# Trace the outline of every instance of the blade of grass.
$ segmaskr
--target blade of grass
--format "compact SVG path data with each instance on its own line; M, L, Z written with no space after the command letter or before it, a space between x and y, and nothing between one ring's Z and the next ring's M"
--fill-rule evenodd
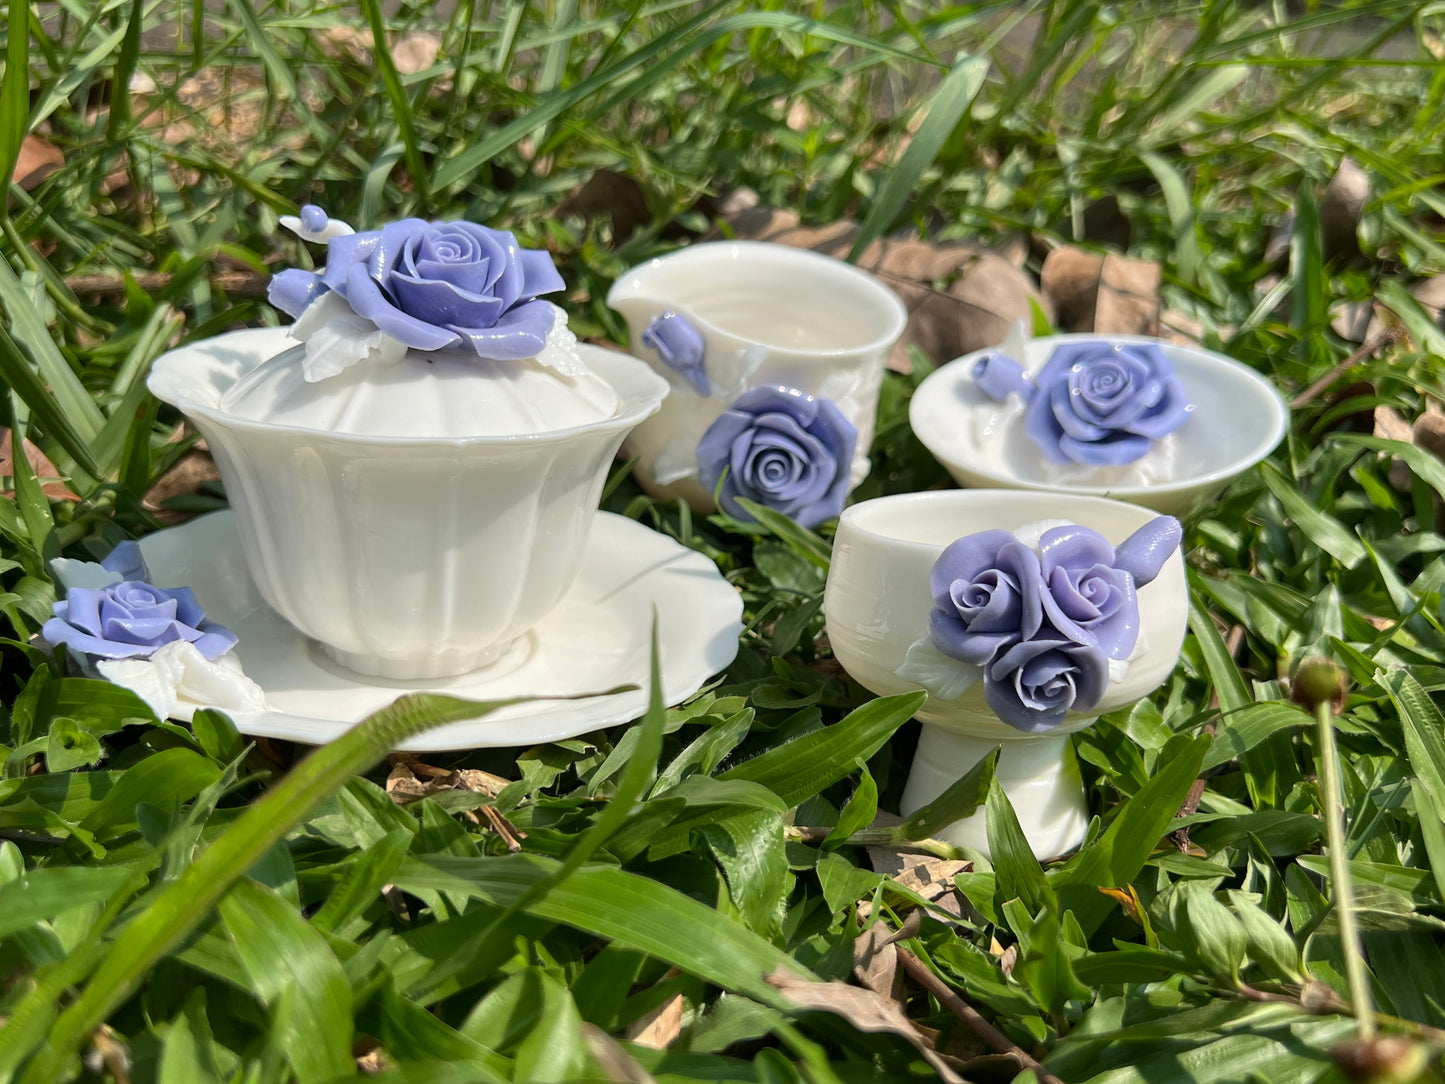
M910 194L916 190L923 175L933 164L945 143L981 89L990 69L987 59L964 55L956 63L929 103L927 116L913 136L900 160L894 166L885 169L885 178L848 254L849 261L855 261L871 243L891 226Z
M416 188L419 200L424 207L430 200L430 187L428 173L421 152L412 106L401 83L388 43L385 19L378 0L360 0L362 10L372 32L374 57L381 74L387 96L392 106L392 116L399 129L408 171Z
M7 194L30 121L29 66L29 5L28 0L9 0L5 75L0 86L0 172ZM0 214L8 213L0 208ZM8 208L8 197L4 203Z

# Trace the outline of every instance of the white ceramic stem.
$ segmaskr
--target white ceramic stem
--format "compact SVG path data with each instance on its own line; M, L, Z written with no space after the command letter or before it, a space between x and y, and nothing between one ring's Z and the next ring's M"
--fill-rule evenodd
M906 817L928 804L1001 744L1002 748L995 777L1014 808L1024 835L1036 856L1043 858L1061 855L1083 842L1089 821L1081 776L1066 734L1050 733L1000 742L968 735L925 723L902 799L901 811ZM985 810L981 807L974 815L953 823L934 837L990 855Z

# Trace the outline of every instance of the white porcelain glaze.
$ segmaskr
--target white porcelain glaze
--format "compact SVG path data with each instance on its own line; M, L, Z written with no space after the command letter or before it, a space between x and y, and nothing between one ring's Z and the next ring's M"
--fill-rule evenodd
M638 457L636 475L646 490L665 498L682 496L699 512L715 508L710 495L693 477L660 485L654 461L674 464L687 455L710 425L748 387L779 385L831 400L858 431L857 449L850 467L851 485L865 478L885 357L906 326L907 312L895 293L872 276L844 262L810 251L767 242L723 242L698 244L631 269L615 283L606 300L628 320L634 351L674 385L659 413L637 427L627 441L626 454ZM711 394L703 397L663 363L656 352L640 341L651 320L668 311L681 315L702 334Z
M615 391L622 405L603 421L535 434L420 439L356 435L238 418L219 409L224 393L250 370L291 345L284 328L232 332L172 351L157 360L147 383L154 394L181 409L205 436L225 482L250 574L269 605L351 671L390 678L429 678L464 673L494 661L559 602L577 575L609 464L628 429L657 409L667 385L638 360L594 347L580 347L585 361Z
M927 633L930 610L929 571L946 545L966 535L990 529L1011 530L1046 519L1060 518L1092 528L1116 545L1154 518L1154 512L1136 505L1093 497L1008 490L967 490L907 494L866 501L845 510L837 531L824 602L829 641L838 660L856 681L881 696L918 690L918 685L897 675L911 645ZM1066 752L1066 735L1091 724L1096 717L1137 701L1163 683L1175 667L1187 623L1188 599L1183 559L1177 551L1169 557L1156 579L1138 591L1141 630L1124 679L1112 682L1097 706L1086 715L1071 713L1060 727L1041 735L1025 734L1000 721L986 704L981 683L948 702L931 696L917 714L925 731L905 793L903 813L910 813L933 799L991 749L1003 745L998 775L1016 810L1027 838L1040 856L1055 855L1080 843L1087 823L1083 793ZM943 838L987 852L981 813L944 831Z
M408 691L432 691L470 699L497 699L525 695L575 696L634 682L638 690L572 701L546 700L509 706L478 720L451 724L409 740L401 748L419 751L487 747L522 747L566 738L639 717L646 708L653 613L659 622L663 695L669 705L684 699L731 662L737 650L742 608L740 596L707 558L623 516L599 513L582 555L581 572L561 602L491 667L452 678L406 683L366 677L340 669L267 605L249 576L234 513L224 510L148 536L140 545L156 578L192 586L209 615L239 635L236 651L248 676L263 688L271 711L232 714L242 733L322 744Z
M1158 459L1139 468L1062 469L1046 461L1024 433L1019 412L1017 404L999 404L984 394L973 377L974 362L989 351L977 351L950 362L924 380L910 402L910 422L918 438L962 486L1053 490L1115 498L1181 516L1205 504L1235 477L1267 456L1288 430L1288 409L1277 390L1263 376L1223 355L1138 336L1061 335L1024 341L1019 361L1029 373L1038 371L1058 344L1091 340L1160 344L1194 409L1189 420L1161 443Z

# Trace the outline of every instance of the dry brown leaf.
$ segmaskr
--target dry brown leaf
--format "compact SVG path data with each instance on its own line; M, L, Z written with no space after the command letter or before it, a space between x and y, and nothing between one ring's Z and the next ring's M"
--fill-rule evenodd
M1338 257L1350 257L1359 254L1357 228L1362 210L1370 195L1370 182L1368 176L1352 158L1346 155L1325 190L1319 206L1319 216L1322 234L1323 254L1326 260Z
M1141 919L1140 901L1130 885L1125 889L1103 886L1099 886L1100 892L1116 900L1128 917L1136 923L1142 924Z
M220 475L210 454L203 446L197 446L183 456L155 482L144 498L145 507L163 519L173 520L183 518L183 514L171 512L160 507L163 502L174 497L199 493L205 484L219 481Z
M797 1007L809 1010L830 1012L843 1017L860 1031L872 1033L892 1033L913 1045L944 1081L950 1084L967 1084L947 1060L925 1041L898 1003L871 990L835 981L818 982L802 978L780 967L768 976L766 981Z
M400 73L406 75L416 74L429 68L435 63L441 47L441 40L434 34L424 31L412 31L401 38L392 46L392 57L395 68Z
M629 1041L658 1050L666 1049L681 1033L684 1002L683 995L679 992L660 1005L632 1022L627 1029L626 1035Z
M1015 944L1002 951L998 956L999 966L1002 974L1006 977L1010 976L1016 965L1018 957L1018 948Z
M40 483L42 491L51 500L80 500L79 496L69 489L58 469L39 448L27 439L23 441L23 450L32 472ZM13 476L12 455L12 430L6 427L0 437L0 475ZM0 496L14 497L13 489L5 489Z
M853 976L864 986L883 997L894 998L898 995L900 980L894 932L884 922L878 921L867 927L853 942Z
M577 215L589 221L604 216L612 221L613 245L622 243L639 228L650 221L651 215L642 186L629 175L609 169L598 169L589 180L570 195L557 210L560 215Z
M583 1021L580 1030L589 1053L610 1080L624 1084L655 1084L655 1079L627 1051L624 1047L604 1031L592 1023Z
M32 190L64 164L64 154L59 148L39 135L29 134L24 137L12 176L12 181L26 191Z
M1112 253L1100 254L1066 244L1052 250L1044 260L1041 279L1043 294L1053 302L1057 326L1062 330L1106 334L1134 334L1157 335L1159 331L1161 269L1157 263Z

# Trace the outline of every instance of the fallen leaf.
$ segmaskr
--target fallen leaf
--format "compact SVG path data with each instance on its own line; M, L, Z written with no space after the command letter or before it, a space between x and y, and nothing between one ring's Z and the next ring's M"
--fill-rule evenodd
M1018 947L1015 943L998 955L999 966L1002 974L1006 977L1011 976L1018 960Z
M614 246L623 243L639 228L650 221L651 216L642 186L629 175L609 169L598 169L589 180L570 195L558 208L559 215L577 215L589 221L599 217L608 217L612 223L612 239Z
M26 191L32 190L64 164L64 155L58 147L38 135L29 134L24 137L12 176L12 181Z
M198 445L184 455L154 483L145 495L144 504L147 509L157 513L161 519L178 520L185 517L183 513L170 512L162 507L164 502L176 497L193 495L201 492L205 485L219 481L221 476L207 449Z
M1345 156L1326 188L1319 206L1319 216L1322 234L1323 254L1326 260L1338 257L1348 258L1359 254L1357 230L1362 210L1370 195L1370 182L1368 176L1351 157Z
M1100 254L1066 244L1052 250L1044 260L1040 286L1054 306L1056 324L1062 331L1156 335L1159 331L1161 270L1157 263L1112 253Z
M69 488L59 470L38 447L27 439L23 441L24 454L45 495L52 500L80 501L80 497ZM11 478L14 472L11 465L13 453L12 430L6 427L0 439L0 474ZM14 497L13 488L0 492L0 496Z
M399 73L405 75L415 74L429 68L435 63L441 47L441 40L434 34L424 31L412 31L404 36L393 45L391 53L394 66Z
M592 1023L584 1021L580 1027L581 1034L591 1056L606 1075L607 1079L624 1084L655 1084L655 1079L628 1052L624 1047L604 1031Z
M911 1043L947 1084L965 1084L964 1080L941 1054L926 1042L904 1012L900 1004L871 990L836 981L816 982L802 978L780 967L765 979L797 1008L834 1013L842 1017L860 1031L870 1033L892 1033Z
M883 997L892 998L897 997L899 981L898 963L894 931L880 920L868 926L853 942L853 975L862 985Z
M661 1004L632 1022L625 1032L629 1041L658 1050L666 1049L681 1033L684 1002L682 993L678 992ZM674 967L664 975L664 981L679 973Z

